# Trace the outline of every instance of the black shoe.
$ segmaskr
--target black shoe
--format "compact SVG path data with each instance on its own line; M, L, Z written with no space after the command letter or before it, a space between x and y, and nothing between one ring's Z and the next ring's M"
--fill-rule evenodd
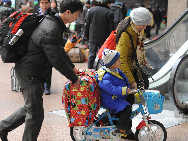
M1 132L0 135L0 139L3 141L8 141L7 137L8 135L8 133L6 132Z
M127 136L122 135L122 136L120 137L124 139L135 140L135 135L132 131L129 135L128 133Z

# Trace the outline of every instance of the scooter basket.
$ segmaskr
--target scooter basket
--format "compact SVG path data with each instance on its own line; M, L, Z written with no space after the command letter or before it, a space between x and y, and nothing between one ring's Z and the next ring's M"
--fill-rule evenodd
M163 106L164 96L161 95L159 91L151 90L146 90L143 94L144 97L147 103L147 108L149 113L152 114L157 114L162 112L163 108Z

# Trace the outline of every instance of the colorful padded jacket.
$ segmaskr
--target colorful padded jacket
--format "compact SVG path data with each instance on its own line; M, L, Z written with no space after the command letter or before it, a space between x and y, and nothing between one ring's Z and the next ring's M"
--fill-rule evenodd
M97 71L97 75L96 76L99 82L99 85L101 93L101 106L108 109L112 111L112 113L116 113L123 110L127 105L129 105L131 104L124 99L127 97L127 88L131 88L130 87L128 80L122 71L119 69L115 72L105 67L102 67Z

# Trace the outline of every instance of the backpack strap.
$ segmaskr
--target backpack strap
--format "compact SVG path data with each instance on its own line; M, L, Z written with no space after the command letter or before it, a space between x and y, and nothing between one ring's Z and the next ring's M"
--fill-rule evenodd
M137 58L136 49L135 49L132 37L130 34L130 32L129 34L126 30L126 32L128 35L131 41L133 51L133 55L135 58L137 68L138 67L139 67L138 59Z

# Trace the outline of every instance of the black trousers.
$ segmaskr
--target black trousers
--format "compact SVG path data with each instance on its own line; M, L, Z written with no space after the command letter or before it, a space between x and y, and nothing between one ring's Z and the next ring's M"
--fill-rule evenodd
M98 51L102 45L102 42L101 44L99 43L89 42L89 50L88 65L88 69L93 69L93 65L96 57L96 55Z
M134 103L134 95L128 95L126 99L126 101L128 101L131 105L128 106L124 108L124 110L119 112L114 116L119 118L119 119L116 126L118 129L125 130L131 130L132 126L132 120L130 118L132 111L132 106Z
M18 80L18 81L22 88L22 92L25 104L23 107L21 107L16 111L8 117L0 122L0 132L9 132L13 130L18 127L24 123L25 123L25 126L22 141L36 141L40 131L44 117L43 100L42 96L43 94L43 86L44 80L42 83L42 81L38 79L33 77L29 77L24 75L18 74L16 72L16 76Z
M44 89L50 90L51 86L51 82L52 74L52 68L51 68L49 73L48 74L44 83Z

